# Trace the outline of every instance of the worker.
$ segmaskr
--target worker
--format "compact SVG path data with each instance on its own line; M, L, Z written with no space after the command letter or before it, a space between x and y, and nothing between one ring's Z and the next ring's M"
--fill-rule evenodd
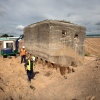
M20 51L21 61L22 64L24 59L24 64L26 61L26 56L27 52L25 48L25 47L24 45Z
M29 59L28 58L25 64L25 68L27 72L28 80L28 82L31 82L31 79L35 78L34 77L34 73L33 69L35 65L35 57L34 56L30 56Z

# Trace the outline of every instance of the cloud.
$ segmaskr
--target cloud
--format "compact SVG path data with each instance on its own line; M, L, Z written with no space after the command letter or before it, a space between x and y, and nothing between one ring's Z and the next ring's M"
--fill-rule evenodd
M100 25L100 22L96 22L98 23L95 23L95 25Z
M100 24L100 19L100 0L65 0L0 0L0 25L2 28L2 29L0 28L0 32L5 32L5 30L10 33L14 32L15 33L22 32L23 28L28 25L34 23L47 19L52 19L63 20L70 21L70 22L84 26L87 28L87 33L90 30L96 30ZM10 26L12 27L9 27Z
M97 28L97 30L100 30L100 28Z
M21 31L25 28L24 27L23 25L19 25L15 27L17 28L16 29Z

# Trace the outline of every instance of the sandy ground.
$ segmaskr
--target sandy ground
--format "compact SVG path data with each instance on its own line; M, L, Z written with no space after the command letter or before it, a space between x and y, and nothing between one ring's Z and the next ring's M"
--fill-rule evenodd
M61 75L60 72L59 68L49 68L47 64L45 65L40 62L41 61L36 62L35 68L34 69L35 75L34 80L33 78L30 84L27 80L27 76L26 72L24 68L24 64L20 64L20 56L16 57L8 58L3 59L0 55L0 100L100 100L100 38L88 38L86 39L85 52L90 55L84 58L84 65L82 66L75 67L69 66L74 69L74 71L68 74L66 71L66 75Z
M85 43L85 50L86 54L92 55L96 55L100 57L100 38L86 38Z
M12 57L11 59L9 58L5 58L4 60L1 56L0 59L0 100L100 100L100 58L92 57L85 57L84 62L84 66L82 66L74 67L75 72L70 73L62 76L60 73L59 69L52 68L48 68L46 64L44 67L41 63L37 62L35 66L34 71L36 73L34 79L33 79L30 84L27 80L27 76L24 68L24 64L20 64L20 58L19 56L16 58Z

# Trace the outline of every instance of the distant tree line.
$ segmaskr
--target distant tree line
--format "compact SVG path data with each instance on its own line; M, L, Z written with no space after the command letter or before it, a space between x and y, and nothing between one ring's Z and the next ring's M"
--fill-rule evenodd
M15 37L12 35L4 34L0 36L1 37Z

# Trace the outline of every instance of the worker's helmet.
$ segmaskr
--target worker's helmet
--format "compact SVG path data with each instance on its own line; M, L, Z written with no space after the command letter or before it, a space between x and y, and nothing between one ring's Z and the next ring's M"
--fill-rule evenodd
M32 60L35 61L35 57L33 56L32 55Z
M25 48L25 46L21 47L24 48Z

